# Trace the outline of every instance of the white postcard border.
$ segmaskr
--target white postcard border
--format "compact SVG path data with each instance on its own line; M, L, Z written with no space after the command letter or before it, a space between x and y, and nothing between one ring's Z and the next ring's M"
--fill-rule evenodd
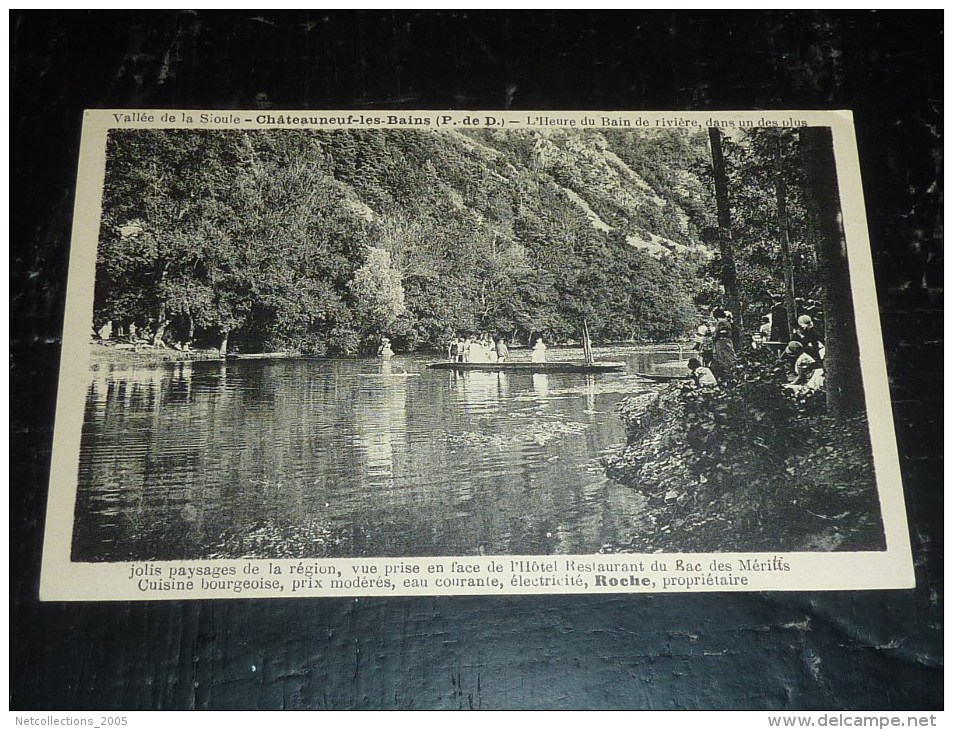
M914 587L914 575L892 416L852 116L846 111L570 112L484 111L352 111L90 110L85 113L76 193L52 464L40 590L41 600L156 600L208 598L453 595L800 590L845 590ZM873 454L887 549L881 552L636 554L272 560L264 559L104 563L73 563L70 556L79 454L88 371L88 336L92 323L93 289L105 170L106 135L110 129L190 129L413 128L433 130L479 128L534 128L525 122L533 117L574 121L578 127L604 127L623 120L646 129L705 128L708 120L731 120L756 126L825 126L832 130ZM338 119L330 124L299 123L302 118ZM426 587L414 582L427 577Z

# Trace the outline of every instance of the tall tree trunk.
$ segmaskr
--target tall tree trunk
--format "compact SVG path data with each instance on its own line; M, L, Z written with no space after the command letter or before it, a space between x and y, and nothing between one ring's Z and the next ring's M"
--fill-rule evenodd
M724 287L727 306L733 313L736 325L732 328L732 338L736 349L740 348L743 319L737 275L734 260L727 176L722 148L720 129L710 127L709 132L719 234L719 243L722 267L722 283Z
M824 292L824 337L826 348L825 367L828 409L832 416L846 418L864 413L865 405L861 367L845 238L843 230L831 131L828 127L806 127L799 131L815 231L815 237L819 268Z
M166 308L164 303L160 304L156 321L156 329L154 334L152 343L154 347L164 346L163 340L169 321L166 316Z
M786 202L786 185L784 177L781 136L778 131L775 142L775 172L779 235L784 283L784 299L788 322L788 331L793 332L796 325L797 314L795 297L793 264L790 249Z
M156 320L156 328L152 340L152 345L155 347L164 346L163 339L167 328L170 322L167 318L166 306L163 300L159 305ZM156 285L157 289L161 290L161 286L171 265L171 261L165 260L162 264L161 269L156 278Z

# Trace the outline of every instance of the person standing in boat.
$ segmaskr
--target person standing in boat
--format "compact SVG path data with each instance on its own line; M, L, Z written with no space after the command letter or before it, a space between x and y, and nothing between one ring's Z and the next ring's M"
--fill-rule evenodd
M547 347L541 335L536 341L532 349L531 361L534 363L544 363L547 361L546 354Z
M480 359L479 362L483 363L487 363L491 362L490 349L488 345L489 337L485 333L480 335L478 339Z
M487 357L487 361L492 364L496 364L499 360L496 345L491 335L487 334L485 338L485 349Z
M479 336L475 336L470 342L469 347L469 354L468 361L472 363L482 363L486 362L486 358L482 341Z
M458 337L452 337L448 346L447 359L451 362L456 362L458 355Z
M500 336L495 345L497 354L498 362L506 362L508 358L508 349L505 338L504 336Z
M391 347L389 338L385 336L381 338L381 344L378 351L378 356L385 361L389 361L393 357L394 353Z

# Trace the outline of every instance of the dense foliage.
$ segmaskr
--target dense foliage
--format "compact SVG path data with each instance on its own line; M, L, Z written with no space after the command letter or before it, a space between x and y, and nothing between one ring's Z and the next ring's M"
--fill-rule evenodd
M97 270L94 324L148 333L152 339L253 350L291 349L352 353L370 350L385 333L402 349L442 346L452 335L475 331L497 332L525 342L541 332L558 341L577 339L584 318L596 340L660 340L685 334L697 319L696 296L713 286L702 274L708 251L699 243L711 217L710 195L701 175L708 152L703 135L593 130L445 133L410 130L285 130L253 131L115 130L109 136Z
M824 415L824 397L819 392L795 394L781 387L787 379L767 349L744 353L736 379L727 387L698 389L691 381L669 385L662 390L623 399L619 407L628 431L628 446L607 464L610 475L644 493L653 509L653 524L627 543L610 549L644 551L672 549L691 552L725 551L864 550L883 549L884 543L866 419L836 420Z
M780 206L785 208L785 226L790 249L794 296L805 299L820 299L823 293L820 286L816 249L816 223L812 220L799 132L793 129L752 128L722 140L727 179L731 221L731 237L743 312L747 322L757 322L755 315L763 314L773 295L780 295L784 290ZM717 258L711 261L710 271L717 279L720 262ZM716 304L719 295L716 291L710 303ZM703 176L707 179L709 168L703 168Z

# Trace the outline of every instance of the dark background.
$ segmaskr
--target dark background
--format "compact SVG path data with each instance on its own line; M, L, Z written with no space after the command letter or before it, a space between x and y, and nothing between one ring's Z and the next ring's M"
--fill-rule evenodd
M11 416L10 701L12 709L465 708L938 709L942 701L942 596L942 12L600 12L456 11L239 13L235 12L11 12ZM76 165L83 108L243 108L700 110L845 108L854 110L894 413L918 582L914 591L474 598L428 598L40 604L37 599Z

